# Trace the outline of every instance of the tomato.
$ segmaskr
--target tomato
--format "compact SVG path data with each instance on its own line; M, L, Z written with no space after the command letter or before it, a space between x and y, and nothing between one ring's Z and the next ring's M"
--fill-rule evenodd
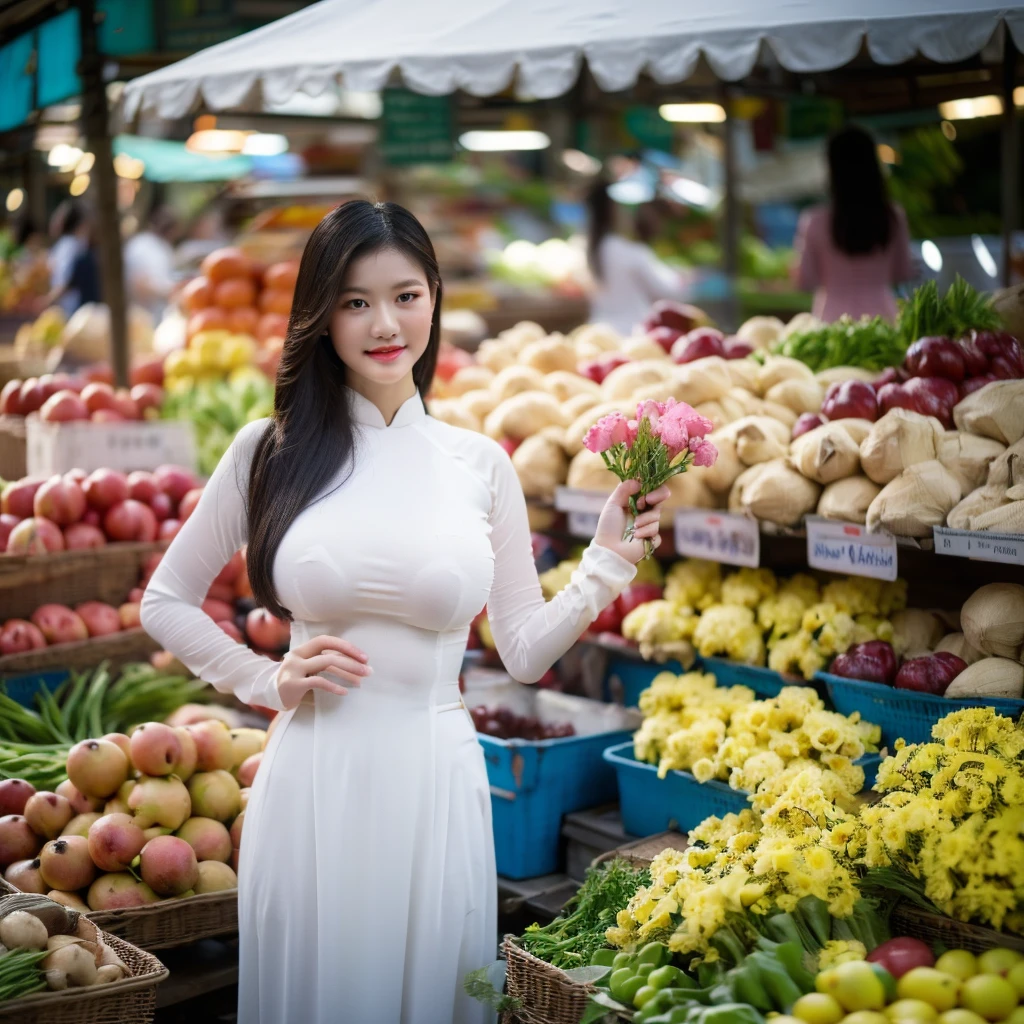
M259 308L262 313L276 313L288 316L291 310L293 295L291 291L280 289L264 289L259 296Z
M259 321L259 314L253 306L243 306L231 309L227 313L227 327L232 333L249 335L255 337Z
M299 266L298 261L289 260L270 265L264 273L263 278L264 287L270 289L281 289L287 291L294 291L297 279Z
M272 337L284 338L287 332L288 320L287 314L275 313L264 313L258 320L256 334L257 340L264 341Z
M232 278L241 277L250 272L250 261L243 251L236 247L226 247L210 253L203 261L201 265L201 270L205 277L215 284Z
M227 315L225 311L216 306L212 306L195 313L189 317L186 332L189 339L198 334L208 330L227 330Z
M256 290L251 278L247 277L236 277L219 282L214 289L215 302L217 306L226 309L231 309L241 307L253 307L256 297Z
M663 588L659 585L648 583L640 583L627 586L618 597L616 603L623 619L627 614L640 605L661 599L663 595Z
M186 313L195 313L202 309L214 305L214 291L210 281L204 276L199 276L188 282L182 289L180 295L180 304Z

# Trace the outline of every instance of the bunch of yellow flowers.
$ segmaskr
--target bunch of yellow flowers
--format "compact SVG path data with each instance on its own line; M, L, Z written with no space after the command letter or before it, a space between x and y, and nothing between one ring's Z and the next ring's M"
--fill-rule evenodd
M809 765L792 775L773 805L764 811L748 809L736 814L709 818L690 833L687 851L665 849L651 864L652 885L639 889L605 935L612 945L632 950L651 940L665 941L675 953L697 953L709 961L719 958L712 940L721 929L741 933L744 917L793 910L803 896L815 896L827 902L832 917L850 917L858 898L855 869L846 847L856 827L853 815L832 803L822 790L820 765Z
M732 788L754 794L756 806L767 809L806 768L817 769L824 792L844 806L852 806L852 797L864 787L864 772L853 761L876 748L881 733L877 726L861 721L859 715L846 716L827 710L815 691L806 687L784 687L776 697L757 701L752 690L743 686L720 687L711 673L692 672L679 676L663 671L640 696L640 709L646 717L633 739L636 758L656 765L662 779L672 769L691 772L701 783L715 779L728 781Z
M664 600L637 609L623 622L623 635L640 643L654 643L652 635L691 642L702 657L720 656L751 665L766 665L773 670L810 679L836 656L855 644L875 639L891 640L894 632L886 616L906 606L906 581L890 583L856 577L833 580L822 587L807 573L780 580L767 568L741 568L723 576L720 564L689 558L672 566L666 574Z
M892 868L915 880L929 900L948 916L1022 934L1024 928L1024 727L988 708L970 708L950 713L933 727L931 743L905 745L898 741L895 755L882 762L875 788L884 795L879 802L861 812L862 829L851 839L851 849L865 868Z

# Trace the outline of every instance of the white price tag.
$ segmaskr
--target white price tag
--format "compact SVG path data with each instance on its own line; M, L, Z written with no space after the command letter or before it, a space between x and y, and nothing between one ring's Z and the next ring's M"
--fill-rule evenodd
M555 501L555 509L567 513L568 527L570 534L582 537L593 537L596 530L600 514L606 504L608 494L561 487L556 490Z
M678 509L674 516L675 545L678 554L737 566L758 567L760 559L760 531L757 521L746 516L695 509Z
M936 554L957 556L1024 566L1024 535L1002 534L980 531L967 531L936 527L933 531Z
M892 581L897 579L897 549L895 536L885 533L870 533L862 526L809 516L806 523L808 564L815 569Z

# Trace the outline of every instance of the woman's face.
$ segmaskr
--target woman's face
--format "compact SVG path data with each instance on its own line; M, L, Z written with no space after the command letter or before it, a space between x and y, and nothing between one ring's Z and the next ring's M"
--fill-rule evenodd
M350 374L379 385L398 383L411 374L413 367L426 349L429 341L434 303L434 296L422 268L397 250L382 250L354 261L345 277L330 324L330 334L334 348Z

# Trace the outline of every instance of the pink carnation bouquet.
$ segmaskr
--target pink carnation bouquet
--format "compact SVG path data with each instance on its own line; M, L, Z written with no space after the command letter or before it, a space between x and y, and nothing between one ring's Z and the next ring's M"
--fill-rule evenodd
M637 499L654 491L673 477L688 470L691 465L709 467L715 463L719 451L705 436L713 430L713 424L689 405L669 398L665 403L647 400L638 404L636 419L627 420L623 413L613 413L600 419L585 435L584 444L587 449L601 455L606 465L621 481L636 480L641 484L639 494L630 497L630 510L634 519L627 528L624 539L631 540L638 511ZM650 558L653 551L651 541L645 541L645 557Z

